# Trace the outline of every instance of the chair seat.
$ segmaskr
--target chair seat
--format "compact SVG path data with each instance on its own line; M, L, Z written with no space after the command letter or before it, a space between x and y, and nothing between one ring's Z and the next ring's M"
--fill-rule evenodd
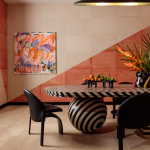
M116 110L112 110L111 113L116 116L117 116L117 112L119 111Z
M59 112L63 111L61 108L50 104L44 104L46 112L46 113L55 112Z

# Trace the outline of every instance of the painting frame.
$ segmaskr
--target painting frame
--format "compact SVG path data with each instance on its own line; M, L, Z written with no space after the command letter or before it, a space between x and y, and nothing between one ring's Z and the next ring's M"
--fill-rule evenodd
M57 36L56 32L17 32L15 33L14 34L14 74L49 74L47 75L53 74L57 74Z

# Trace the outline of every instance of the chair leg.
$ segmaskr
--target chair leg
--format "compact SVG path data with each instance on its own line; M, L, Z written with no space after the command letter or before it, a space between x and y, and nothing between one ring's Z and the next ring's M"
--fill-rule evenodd
M123 131L124 129L122 127L118 126L118 144L119 150L123 150Z
M45 121L41 122L41 132L40 145L43 146L44 133L44 122Z
M125 138L125 128L123 128L123 138Z
M31 118L30 116L29 123L29 133L30 135L31 123Z
M115 101L113 96L113 110L116 110L116 106ZM115 118L115 114L113 114L113 118Z
M123 138L125 138L125 129L124 127L122 133L123 131L122 135L123 133ZM118 125L117 127L117 140L119 136L118 134L119 132L118 129Z
M63 134L63 127L61 119L57 116L58 125L59 129L59 132L62 136Z
M61 119L56 115L52 113L49 115L49 117L53 117L57 119L58 123L59 134L63 135L63 125Z

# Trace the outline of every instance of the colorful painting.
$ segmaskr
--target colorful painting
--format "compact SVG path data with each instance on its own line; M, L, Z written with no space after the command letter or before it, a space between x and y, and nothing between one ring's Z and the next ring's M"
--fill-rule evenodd
M15 60L14 69L14 73L17 74L44 74L46 73L51 74L55 74L56 72L56 39L56 33L54 32L32 32L28 33L24 32L25 33L15 33L14 36L14 62Z

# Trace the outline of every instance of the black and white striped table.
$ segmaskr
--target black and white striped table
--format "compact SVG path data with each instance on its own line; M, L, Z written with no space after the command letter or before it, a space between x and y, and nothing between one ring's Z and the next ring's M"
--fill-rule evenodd
M141 93L148 92L150 92L150 88L135 88L134 85L131 84L127 85L119 84L121 85L115 85L114 88L110 88L108 87L104 88L101 86L96 87L98 88L91 87L93 88L87 88L87 86L85 85L70 85L54 86L48 87L43 90L49 95L59 97L66 97L83 98L95 98L112 97L127 97L137 95Z
M148 92L150 92L150 88L137 88L133 86L135 85L129 84L130 85L124 84L117 84L119 85L114 85L114 88L108 88L110 87L103 88L102 86L87 88L87 85L72 85L52 86L48 87L43 90L49 95L64 98L69 97L73 97L73 100L70 102L68 110L68 114L70 121L75 128L81 131L86 132L92 132L96 130L102 126L106 119L107 113L107 109L105 103L104 103L102 98L105 97L127 97L137 95L141 93ZM142 130L143 134L144 134L143 128Z

